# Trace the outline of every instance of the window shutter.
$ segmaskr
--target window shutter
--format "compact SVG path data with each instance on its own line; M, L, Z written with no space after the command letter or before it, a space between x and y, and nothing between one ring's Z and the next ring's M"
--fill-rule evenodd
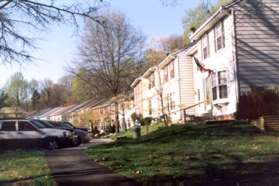
M224 25L224 21L222 21L222 39L223 49L225 46L225 38Z

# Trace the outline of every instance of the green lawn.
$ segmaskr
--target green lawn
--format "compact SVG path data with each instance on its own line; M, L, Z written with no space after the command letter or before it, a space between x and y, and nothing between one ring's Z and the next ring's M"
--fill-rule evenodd
M144 136L155 131L164 126L163 123L160 123L152 125L147 128L148 127L144 126L141 128L141 135ZM116 140L122 138L133 138L133 133L132 129L129 129L125 132L120 132L116 134L113 134L109 137L112 138L114 140Z
M235 174L239 176L247 175L256 170L258 171L271 170L266 165L279 157L279 138L275 135L270 135L264 134L256 128L248 124L234 123L229 123L225 124L191 125L176 125L169 127L162 127L143 137L139 140L134 140L129 138L130 134L128 132L127 138L121 138L112 144L104 145L87 150L88 155L98 162L124 175L141 180L153 180L157 178L196 178L205 177L212 174L220 172L227 172Z
M35 182L45 182L50 180L49 176L50 172L48 168L47 163L44 157L44 152L36 151L28 151L19 150L15 151L9 151L1 153L0 154L0 181L21 180L21 179L30 178L35 178Z

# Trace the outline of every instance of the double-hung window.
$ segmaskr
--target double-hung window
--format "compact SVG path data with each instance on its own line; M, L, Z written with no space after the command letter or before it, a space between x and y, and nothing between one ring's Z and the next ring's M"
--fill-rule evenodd
M175 71L174 66L174 62L171 62L169 65L170 73L170 77L171 79L175 77Z
M164 81L165 83L168 82L168 66L164 67L163 71L164 73Z
M227 98L228 96L227 77L227 72L225 71L220 71L219 73L218 71L218 76L219 92L219 98L222 99Z
M151 88L155 87L155 76L154 71L149 77L149 89L153 89Z
M170 99L169 101L170 103L170 110L174 110L176 106L175 103L175 97L174 99L175 94L174 93L170 93L170 97L169 95Z
M203 59L207 59L209 56L209 38L208 34L204 34L206 35L202 38L202 55Z
M218 23L215 28L214 30L215 40L215 50L217 51L225 47L224 31L224 26L223 22L219 23Z
M227 71L223 70L225 71L220 71L212 75L212 94L213 100L222 99L228 98L228 76Z
M149 115L152 115L152 110L153 112L152 105L152 100L148 100L148 111Z

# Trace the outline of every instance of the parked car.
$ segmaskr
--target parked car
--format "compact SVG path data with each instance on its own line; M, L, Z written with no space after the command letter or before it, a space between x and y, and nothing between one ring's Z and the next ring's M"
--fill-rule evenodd
M65 144L71 142L75 140L76 136L74 136L72 132L65 130L57 130L49 131L39 127L32 122L28 120L24 119L5 119L0 121L0 145L1 149L7 149L30 148L47 148L51 150L61 147Z
M87 129L85 128L78 128L74 126L69 122L63 122L49 121L49 123L56 127L56 128L68 130L74 131L78 136L78 139L80 143L88 143L90 141L90 137Z
M56 136L67 136L69 135L64 135L69 133L71 134L70 137L64 138L63 140L59 140L58 143L59 147L67 147L76 146L80 145L80 143L78 139L78 135L73 131L71 131L64 129L60 129L56 128L52 125L46 121L40 120L30 120L31 124L32 123L41 130L49 134Z

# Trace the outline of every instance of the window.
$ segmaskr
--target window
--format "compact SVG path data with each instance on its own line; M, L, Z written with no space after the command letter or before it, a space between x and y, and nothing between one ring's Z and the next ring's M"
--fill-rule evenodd
M24 121L20 121L19 124L19 131L36 131L36 129L29 123Z
M197 92L198 96L198 101L200 102L201 101L200 90L199 88L198 90L198 94Z
M174 93L171 93L169 97L170 98L169 102L170 102L169 106L170 104L170 110L174 110L175 108L175 104Z
M155 87L155 76L154 71L149 77L149 89L153 89L151 88Z
M212 77L212 84L213 100L222 99L227 98L228 97L227 78L227 71L220 71L218 72L213 74Z
M212 88L212 82L210 77L208 77L205 79L206 89L206 95L207 105L211 104L212 100L212 90L211 92Z
M148 105L149 111L149 115L152 115L152 100L148 100Z
M15 121L6 121L8 122L4 122L3 121L2 126L0 130L1 131L16 131L16 125Z
M167 66L163 69L164 73L164 82L168 82L168 66Z
M213 100L217 100L217 86L216 77L216 73L213 73L212 76L212 96Z
M215 50L217 51L225 47L224 36L224 29L223 22L222 22L218 24L217 24L214 30L215 38Z
M171 62L169 65L170 73L170 78L174 78L175 76L174 63L175 62Z
M226 71L221 71L219 72L218 73L218 77L219 89L219 93L220 99L226 98L228 97L227 86L227 75Z
M209 38L207 33L202 39L202 55L203 59L205 59L209 57Z

